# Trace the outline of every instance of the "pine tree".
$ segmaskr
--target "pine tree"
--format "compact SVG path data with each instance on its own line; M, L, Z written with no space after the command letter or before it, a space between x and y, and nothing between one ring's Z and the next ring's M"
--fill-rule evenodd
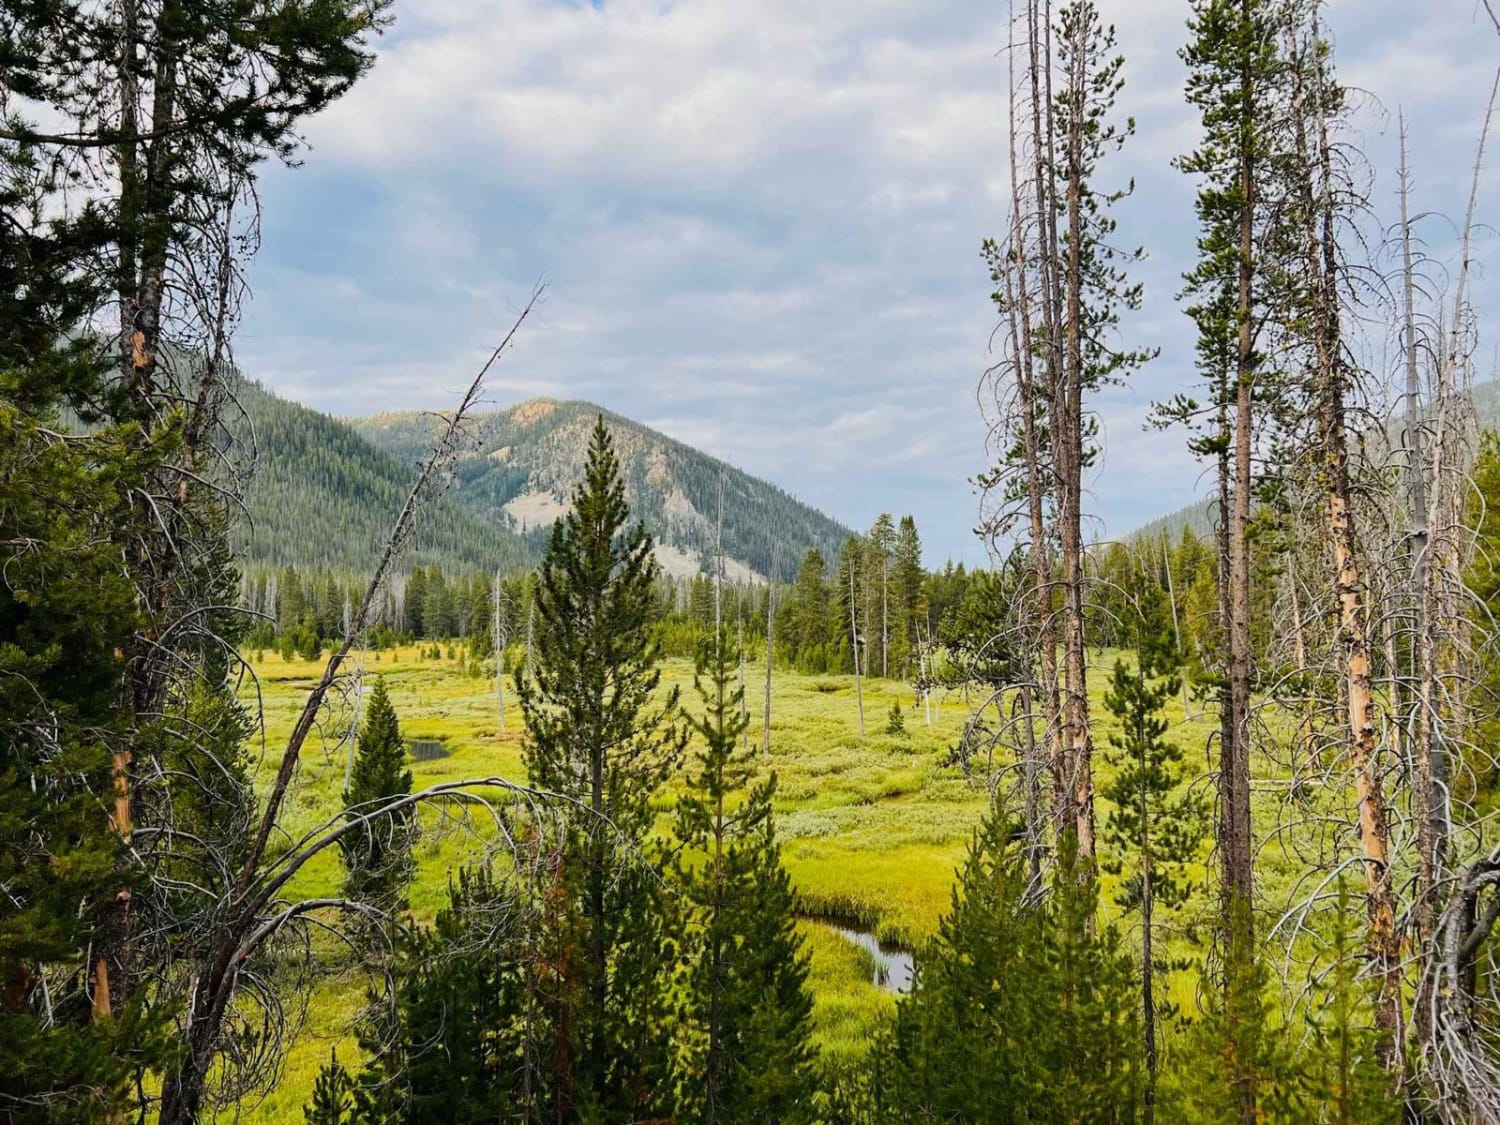
M354 1081L347 1070L339 1061L335 1051L315 1081L312 1098L304 1110L305 1125L352 1125L355 1110Z
M1133 1122L1140 1109L1139 1027L1131 997L1131 971L1113 930L1096 931L1092 923L1096 902L1093 879L1079 877L1077 854L1067 838L1048 900L1036 902L1017 827L995 810L977 831L937 937L920 952L914 990L899 1006L889 1056L871 1063L882 1070L871 1083L882 1106L874 1120L924 1121Z
M805 555L799 566L794 586L781 612L782 619L777 630L780 644L792 664L800 670L810 672L825 672L827 649L831 636L839 636L838 632L830 633L829 595L826 585L826 561L821 551L813 547Z
M404 902L405 890L412 873L413 810L409 807L393 813L379 811L384 802L412 793L412 771L406 767L406 748L384 678L376 678L365 720L361 728L348 788L342 793L346 817L352 821L363 819L365 823L342 836L339 842L347 874L346 893L350 899L387 911L398 909Z
M516 687L526 728L525 759L531 784L568 799L557 844L557 885L544 926L544 954L557 963L557 986L548 1000L553 1038L548 1072L556 1076L554 1111L566 1118L582 1120L648 1118L668 1100L664 998L659 863L650 856L651 799L678 763L685 740L676 723L678 696L675 688L660 706L651 703L660 681L653 625L659 613L652 542L642 525L627 533L629 514L613 444L601 416L594 427L583 481L574 494L571 512L552 529L536 590L537 627L534 678L517 675Z
M744 689L736 681L740 650L726 627L700 642L695 681L705 709L692 725L704 743L678 807L677 832L690 856L678 868L693 938L683 948L687 963L685 1013L694 1048L685 1072L686 1097L680 1110L698 1121L748 1124L814 1121L810 998L805 987L808 965L795 929L793 890L781 864L772 815L775 774L753 785L754 755L740 740L749 722L742 709Z
M405 629L413 639L425 639L428 635L426 630L423 616L426 604L427 588L427 571L419 566L414 567L406 582L404 602L405 608Z
M1358 940L1359 922L1354 908L1355 896L1343 877L1338 880L1334 909L1317 963L1328 967L1312 990L1310 1065L1305 1068L1302 1096L1309 1118L1316 1111L1328 1125L1394 1125L1403 1120L1401 1099L1392 1096L1392 1079L1382 1062L1385 1034L1374 1015L1379 995L1362 969L1363 953Z
M867 556L865 569L867 593L866 619L878 642L880 674L883 679L889 677L892 618L891 586L892 554L896 539L896 533L891 516L883 512L872 527L865 541Z
M1180 688L1176 672L1154 677L1150 649L1140 645L1135 670L1117 660L1105 706L1121 722L1121 732L1111 736L1109 756L1116 773L1102 793L1111 806L1103 835L1110 848L1105 869L1123 878L1117 900L1126 910L1138 913L1141 921L1141 1010L1147 1077L1143 1114L1148 1123L1153 1119L1160 1030L1155 976L1160 955L1156 943L1157 911L1181 908L1190 893L1189 866L1199 858L1205 813L1196 797L1182 791L1186 782L1180 747L1164 738L1169 726L1162 713Z
M1192 38L1181 54L1188 67L1187 101L1198 110L1204 127L1199 146L1178 163L1182 170L1198 178L1199 264L1184 278L1198 335L1199 367L1209 396L1205 410L1189 396L1181 396L1161 413L1164 419L1200 427L1189 448L1216 461L1219 514L1218 616L1227 654L1217 675L1220 698L1218 849L1221 863L1221 924L1228 963L1244 970L1226 974L1225 983L1253 979L1248 967L1254 956L1253 871L1249 784L1250 703L1253 677L1250 625L1252 590L1251 546L1256 428L1265 429L1264 409L1270 388L1259 338L1267 316L1268 284L1278 251L1278 206L1270 183L1281 148L1283 64L1279 56L1276 5L1270 0L1195 0L1189 26ZM1247 1071L1234 1082L1241 1098L1237 1118L1246 1125L1256 1120L1256 1077ZM1255 1007L1255 997L1228 997L1224 1008L1229 1015ZM1255 1052L1239 1049L1230 1057L1250 1060Z
M0 403L0 615L0 885L5 888L0 924L0 1119L16 1124L103 1121L124 1108L133 1069L160 1061L161 1037L153 1033L139 1002L120 1006L110 1021L94 1021L87 987L88 952L101 937L104 904L118 889L121 842L105 815L112 787L111 750L129 743L130 719L121 705L122 651L137 621L132 587L119 568L119 546L109 532L113 520L122 518L119 482L130 470L118 437L102 432L81 443L57 442L47 435L55 422Z
M1270 977L1261 958L1231 948L1224 950L1218 970L1220 988L1206 990L1203 1011L1183 1038L1176 1065L1163 1075L1161 1114L1164 1119L1197 1122L1229 1122L1240 1118L1249 1091L1253 1091L1257 1119L1267 1125L1300 1125L1309 1120L1295 1102L1297 1075L1295 1044L1285 1042L1279 1031ZM1235 910L1248 909L1241 903Z
M925 575L922 568L921 542L914 518L908 514L899 521L895 539L892 575L895 610L894 616L893 659L897 661L901 677L910 679L913 673L912 655L919 648L919 629L923 622L922 594Z
M904 714L899 700L891 705L884 733L893 737L902 738L907 737Z
M533 1027L528 1020L529 982L527 949L534 919L515 892L483 868L462 869L449 888L449 900L431 925L400 931L391 972L392 995L378 998L363 1022L360 1039L369 1062L354 1077L334 1058L322 1071L306 1114L309 1125L416 1125L437 1121L475 1125L504 1120L542 1121L538 1094L544 1077L535 1070Z

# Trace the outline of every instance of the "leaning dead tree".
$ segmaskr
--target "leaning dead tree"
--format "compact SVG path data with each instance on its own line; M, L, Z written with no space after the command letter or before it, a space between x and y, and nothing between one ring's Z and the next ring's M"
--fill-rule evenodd
M364 635L389 575L414 535L423 510L442 492L465 439L465 422L480 397L486 375L507 351L545 289L538 288L469 386L455 411L444 417L439 436L397 516L383 552L340 643L327 660L287 739L229 892L207 919L188 965L187 1017L180 1063L164 1077L159 1120L165 1125L183 1125L200 1120L217 1067L232 1072L222 1078L234 1089L273 1074L280 1045L269 1017L258 1027L247 1026L245 1005L257 1005L266 1018L279 1011L278 997L251 972L258 956L273 942L282 947L292 935L336 927L341 914L368 915L375 907L338 897L303 898L296 893L295 876L312 859L352 832L369 831L373 821L393 818L404 809L432 801L483 803L501 840L515 848L507 808L480 796L481 790L501 791L510 799L540 800L541 795L496 776L447 783L373 807L346 810L313 831L285 843L284 812L305 744L342 681L344 665ZM250 1075L231 1073L250 1059Z
M498 730L504 734L506 729L505 696L504 692L505 664L505 654L508 646L510 613L502 583L501 571L497 570L493 579L491 635L495 661L495 686Z
M1293 781L1278 811L1274 844L1294 853L1302 873L1272 932L1286 947L1286 965L1317 971L1314 948L1346 873L1362 875L1365 976L1380 1056L1413 1112L1456 1123L1500 1120L1494 1028L1500 1005L1486 984L1493 856L1482 847L1486 820L1466 803L1490 754L1474 742L1477 663L1486 657L1488 626L1465 582L1473 556L1473 361L1476 319L1469 303L1470 248L1488 113L1452 269L1425 257L1416 229L1403 127L1398 180L1400 218L1387 242L1397 265L1388 278L1371 254L1370 173L1350 121L1350 94L1333 79L1331 48L1321 33L1318 0L1299 0L1287 7L1282 34L1289 71L1291 156L1283 181L1294 249L1283 272L1273 337L1278 364L1294 376L1281 391L1292 406L1275 441L1281 471L1266 520L1274 525L1278 579L1271 611L1277 624L1267 663L1284 669L1263 688L1295 721L1261 738L1267 753L1282 756Z
M1321 497L1328 548L1325 603L1336 623L1338 693L1344 712L1337 729L1340 754L1352 776L1358 843L1366 884L1366 944L1376 988L1375 1010L1384 1061L1394 1067L1400 1058L1401 968L1393 882L1392 825L1378 745L1375 651L1371 606L1372 573L1367 554L1376 529L1364 518L1370 507L1357 504L1350 458L1352 399L1362 374L1345 339L1345 323L1352 300L1352 275L1339 234L1364 205L1353 175L1334 146L1346 95L1330 75L1329 52L1319 30L1318 5L1313 3L1305 25L1292 30L1294 152L1291 195L1301 252L1292 298L1302 314L1294 320L1287 344L1301 351L1304 383L1312 423L1308 460Z

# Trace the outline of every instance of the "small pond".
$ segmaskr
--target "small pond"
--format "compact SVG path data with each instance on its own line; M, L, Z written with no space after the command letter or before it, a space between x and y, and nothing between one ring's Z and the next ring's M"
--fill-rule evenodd
M871 983L892 994L903 994L909 992L913 981L915 968L913 954L909 951L880 942L872 933L842 923L824 922L828 927L843 938L860 947L870 954L874 963Z
M449 755L449 751L443 741L434 739L408 739L408 748L413 761L429 761L444 758Z

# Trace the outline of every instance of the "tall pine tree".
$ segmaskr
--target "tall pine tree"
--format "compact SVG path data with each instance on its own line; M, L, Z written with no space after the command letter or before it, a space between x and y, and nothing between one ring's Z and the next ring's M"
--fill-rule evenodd
M583 481L574 493L571 512L553 527L535 591L537 619L534 678L517 675L516 688L526 728L525 758L531 783L568 800L555 846L557 883L544 914L542 944L556 971L546 999L552 1035L547 1071L554 1076L553 1107L560 1120L637 1120L659 1114L671 1097L660 1077L668 1071L663 953L661 860L651 854L652 798L679 762L685 739L677 724L678 694L675 689L659 704L652 701L660 681L654 625L659 612L652 541L641 524L627 531L629 513L616 455L601 415L593 431Z
M1180 908L1191 891L1188 868L1200 855L1205 813L1192 793L1183 792L1186 780L1180 747L1165 737L1169 726L1162 712L1180 688L1175 672L1156 677L1148 649L1140 648L1134 670L1117 660L1104 705L1121 723L1121 731L1111 737L1108 756L1116 772L1102 792L1111 807L1103 835L1110 848L1105 869L1122 877L1117 902L1140 917L1141 930L1141 1006L1147 1078L1143 1117L1149 1125L1154 1113L1160 1029L1156 975L1161 955L1155 942L1159 911Z

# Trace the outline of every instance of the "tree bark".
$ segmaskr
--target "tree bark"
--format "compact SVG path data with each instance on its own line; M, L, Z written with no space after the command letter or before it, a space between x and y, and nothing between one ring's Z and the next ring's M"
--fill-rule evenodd
M773 551L772 574L768 582L767 603L767 623L766 660L764 694L762 756L768 761L771 755L772 679L774 656L775 630L775 599L776 571L775 556Z
M1359 835L1366 881L1367 945L1376 982L1375 1021L1382 1038L1378 1048L1387 1067L1399 1066L1400 958L1390 866L1388 816L1378 761L1367 582L1364 576L1354 518L1347 445L1345 390L1348 374L1343 357L1332 157L1322 94L1327 78L1315 63L1311 112L1314 135L1299 138L1307 160L1302 189L1309 220L1306 263L1311 284L1321 447L1346 704L1345 733L1358 802ZM1316 173L1319 187L1315 198L1310 180ZM1299 134L1306 128L1298 119Z

